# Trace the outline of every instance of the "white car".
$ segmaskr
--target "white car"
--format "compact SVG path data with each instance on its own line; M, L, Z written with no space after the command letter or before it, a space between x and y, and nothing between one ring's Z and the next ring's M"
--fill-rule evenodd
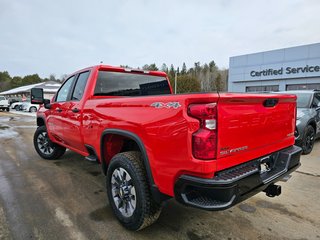
M13 109L18 110L18 106L23 104L25 102L15 102L10 105L11 109Z
M37 112L37 111L39 107L39 105L31 104L31 102L24 102L22 106L22 110L24 111L31 112Z
M9 103L7 99L3 96L0 96L0 109L4 111L4 110L9 111Z

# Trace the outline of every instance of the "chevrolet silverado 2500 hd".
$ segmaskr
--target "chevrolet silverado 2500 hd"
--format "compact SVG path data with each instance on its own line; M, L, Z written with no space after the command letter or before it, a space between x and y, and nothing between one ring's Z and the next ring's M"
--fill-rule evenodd
M186 94L173 95L167 76L164 72L133 70L103 65L99 65L75 72L65 81L52 100L43 99L43 89L32 89L32 103L42 104L37 114L37 129L34 135L34 146L39 155L45 159L56 159L62 156L67 148L83 155L88 159L99 162L106 177L107 193L110 205L119 221L128 229L139 230L153 223L159 216L162 202L173 197L182 204L206 210L221 210L226 209L261 191L271 197L280 195L282 187L274 184L296 169L300 164L301 149L293 145L295 140L296 100L295 95L212 93Z

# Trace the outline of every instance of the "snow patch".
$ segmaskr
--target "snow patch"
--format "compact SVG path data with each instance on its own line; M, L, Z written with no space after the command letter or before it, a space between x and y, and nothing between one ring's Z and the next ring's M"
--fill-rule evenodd
M33 113L21 111L12 111L12 113L20 115L31 116L32 117L36 117L36 113Z
M5 125L0 125L0 139L10 139L18 136L19 134L13 130L9 126Z
M9 122L10 118L8 117L0 117L0 121L1 123L5 122Z

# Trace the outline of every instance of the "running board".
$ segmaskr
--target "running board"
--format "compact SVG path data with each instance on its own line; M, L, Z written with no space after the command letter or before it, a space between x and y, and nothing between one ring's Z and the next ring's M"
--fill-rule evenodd
M92 146L88 145L85 145L85 146L87 149L89 155L86 157L84 158L88 161L92 162L96 162L98 163L99 161L95 150Z

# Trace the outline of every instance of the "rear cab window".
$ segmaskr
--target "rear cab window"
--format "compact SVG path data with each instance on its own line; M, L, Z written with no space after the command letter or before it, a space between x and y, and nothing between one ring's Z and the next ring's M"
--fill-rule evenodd
M80 73L77 79L72 96L71 100L79 101L81 100L84 93L84 92L89 75L89 71L84 72Z
M163 76L158 76L143 74L136 73L116 72L107 71L99 70L98 76L94 92L94 96L142 96L157 95L170 94L171 92L167 79Z

